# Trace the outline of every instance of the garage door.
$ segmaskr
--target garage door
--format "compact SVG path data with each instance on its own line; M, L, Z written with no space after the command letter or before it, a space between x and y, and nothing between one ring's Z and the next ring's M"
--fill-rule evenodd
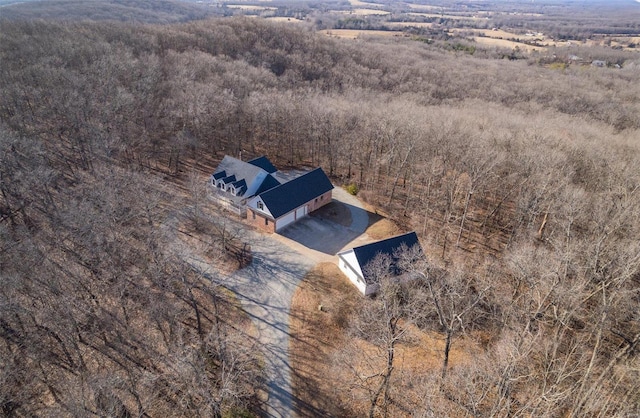
M276 231L288 225L293 222L294 222L295 218L295 212L290 212L290 213L284 216L276 221Z
M296 210L296 219L299 219L303 217L307 214L307 207L306 205L297 209Z

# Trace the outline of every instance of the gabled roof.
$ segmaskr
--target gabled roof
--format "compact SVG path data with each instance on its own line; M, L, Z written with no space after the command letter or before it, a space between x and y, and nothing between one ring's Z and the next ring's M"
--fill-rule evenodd
M245 179L247 184L252 183L255 178L263 171L261 168L256 166L229 156L225 156L218 166L214 174L214 178L217 173L224 171L229 176L234 175L238 179Z
M264 169L257 165L239 160L229 156L225 156L218 166L213 175L214 180L221 180L226 184L239 182L244 180L244 187L240 186L235 186L237 190L237 195L241 196L248 191L253 195L262 192L281 184ZM273 167L266 157L260 157L262 158Z
M219 179L227 177L226 172L223 170L212 175L212 176L215 180L219 180Z
M321 168L317 168L303 175L281 185L259 194L259 196L267 207L274 218L278 218L288 213L319 196L333 189L333 186L324 172Z
M409 232L409 233L353 248L354 253L362 270L365 281L370 282L370 278L367 277L366 266L379 254L383 254L391 257L391 263L393 268L398 261L396 252L404 245L409 249L416 245L420 246L416 232Z
M248 163L261 168L265 170L266 172L270 174L274 173L278 170L277 169L270 161L266 156L262 156L248 161Z
M264 180L260 187L258 189L255 194L257 195L271 189L280 185L281 183L271 175L268 175Z
M225 177L221 180L224 184L228 184L236 182L237 180L234 174L230 176Z
M247 189L247 185L244 179L241 179L241 180L234 182L233 185L236 190L236 194L238 195L242 195Z

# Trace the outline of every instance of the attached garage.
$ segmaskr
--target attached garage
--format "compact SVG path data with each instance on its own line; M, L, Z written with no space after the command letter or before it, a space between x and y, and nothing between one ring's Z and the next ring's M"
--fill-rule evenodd
M248 219L262 229L275 232L291 224L330 202L333 186L328 178L321 168L317 168L299 177L259 194L247 202Z
M306 205L295 210L295 219L297 220L307 215L307 207Z
M294 222L295 222L296 218L296 211L287 214L276 220L276 224L275 229L277 231Z

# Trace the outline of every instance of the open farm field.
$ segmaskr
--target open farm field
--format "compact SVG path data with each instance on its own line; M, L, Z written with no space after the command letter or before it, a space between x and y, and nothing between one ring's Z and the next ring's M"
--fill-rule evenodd
M613 48L620 48L627 51L638 52L640 53L640 36L629 36L625 37L621 36L605 36L600 44L605 46L609 46Z
M473 37L474 41L480 45L491 47L510 48L518 48L525 51L532 52L540 52L546 49L543 47L534 46L519 42L511 41L503 39L492 38L486 37Z
M377 8L382 7L385 5L376 3L366 2L359 0L349 0L349 2L353 7L360 8Z
M357 8L352 10L346 11L336 11L335 13L350 15L363 16L384 16L392 14L388 11L377 9Z
M533 41L542 43L551 41L548 37L541 33L535 33L531 32L523 33L517 33L508 31L501 29L474 29L454 28L448 32L453 35L462 34L470 34L478 35L482 37L508 40L519 39L523 41Z
M397 31L369 30L336 29L329 30L325 30L321 31L321 33L330 37L350 39L355 39L363 37L391 37L404 36L403 32Z
M414 10L442 11L443 7L432 5L410 3L409 3L405 5L409 8L409 9Z
M525 33L520 33L511 32L500 29L486 29L482 30L474 30L474 32L478 33L486 37L507 39L520 38L518 39L537 41L543 41L548 38L543 35L545 34L531 32Z

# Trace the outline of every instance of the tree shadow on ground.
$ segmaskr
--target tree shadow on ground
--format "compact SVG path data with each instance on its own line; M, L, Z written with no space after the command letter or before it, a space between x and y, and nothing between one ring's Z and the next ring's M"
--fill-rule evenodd
M320 210L314 213L279 231L279 234L311 249L330 255L335 255L342 249L359 236L363 234L366 227L371 225L371 219L376 221L382 218L373 213L342 202L337 202L336 204L322 211ZM365 224L363 228L354 229L340 224L345 222L335 216L335 213L342 213L346 216L351 216L350 213L359 211L369 217L369 221Z

